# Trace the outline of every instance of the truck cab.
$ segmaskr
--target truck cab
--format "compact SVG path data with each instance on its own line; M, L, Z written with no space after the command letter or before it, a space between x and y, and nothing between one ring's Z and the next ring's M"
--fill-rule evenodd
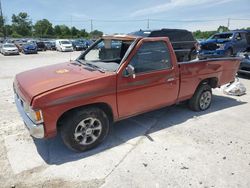
M187 100L190 108L195 111L207 110L210 107L212 99L212 89L233 81L239 66L240 61L234 58L228 59L218 59L202 61L178 62L174 50L170 41L167 37L140 37L129 35L113 35L111 36L105 36L95 42L74 61L39 68L20 73L16 77L14 81L14 88L16 105L31 135L37 138L45 138L54 137L59 131L65 144L71 149L79 151L85 151L94 147L101 143L106 137L113 122L116 122L139 114L175 104L179 102Z

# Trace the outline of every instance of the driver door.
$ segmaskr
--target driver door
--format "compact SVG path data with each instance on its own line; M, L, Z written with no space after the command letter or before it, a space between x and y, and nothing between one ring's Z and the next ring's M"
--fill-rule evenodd
M123 118L161 107L175 103L177 99L179 82L178 72L174 62L176 62L175 56L171 54L169 49L172 48L169 41L165 38L159 38L155 39L149 38L144 38L138 43L135 48L130 54L127 60L124 64L123 69L118 73L117 86L117 98L119 118ZM126 67L131 64L134 68L134 75L129 75L126 71Z

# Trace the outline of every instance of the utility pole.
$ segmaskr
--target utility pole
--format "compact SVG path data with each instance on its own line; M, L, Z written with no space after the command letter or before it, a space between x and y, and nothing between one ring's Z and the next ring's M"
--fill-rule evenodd
M228 18L227 28L229 29L230 25L230 18Z
M147 29L149 29L150 25L149 21L149 17L147 20Z
M0 19L1 23L0 24L1 24L3 28L2 31L3 29L4 39L6 39L6 33L4 27L5 29L4 24L4 19L2 10L1 1L1 0L0 1Z
M91 33L93 30L93 20L92 19L90 20L91 24Z

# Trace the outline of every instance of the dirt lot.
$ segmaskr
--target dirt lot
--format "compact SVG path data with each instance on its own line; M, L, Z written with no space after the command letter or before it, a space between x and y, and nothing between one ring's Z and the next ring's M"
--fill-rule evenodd
M208 111L196 113L189 110L184 104L170 107L148 113L116 123L110 136L102 145L91 151L83 153L75 153L70 151L63 145L59 136L49 140L33 140L29 135L15 107L13 97L12 84L15 73L38 67L66 61L79 55L79 52L69 53L49 52L42 52L37 55L25 55L5 57L0 54L0 168L0 187L125 187L153 187L157 188L164 187L216 187L220 188L237 187L250 188L250 98L249 94L239 97L225 96L220 89L214 90L214 97L212 106ZM246 87L250 92L250 78L240 78Z

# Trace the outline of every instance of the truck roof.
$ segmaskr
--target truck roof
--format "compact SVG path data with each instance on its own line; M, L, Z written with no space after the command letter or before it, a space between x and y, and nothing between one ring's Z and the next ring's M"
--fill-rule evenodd
M105 35L101 38L106 39L112 39L121 40L125 40L129 41L134 40L137 38L138 38L138 37L131 35Z
M164 29L154 30L141 30L134 32L130 33L130 35L145 37L167 37L169 38L171 42L184 41L195 41L195 40L191 32L187 30L181 29L172 29L162 28Z

